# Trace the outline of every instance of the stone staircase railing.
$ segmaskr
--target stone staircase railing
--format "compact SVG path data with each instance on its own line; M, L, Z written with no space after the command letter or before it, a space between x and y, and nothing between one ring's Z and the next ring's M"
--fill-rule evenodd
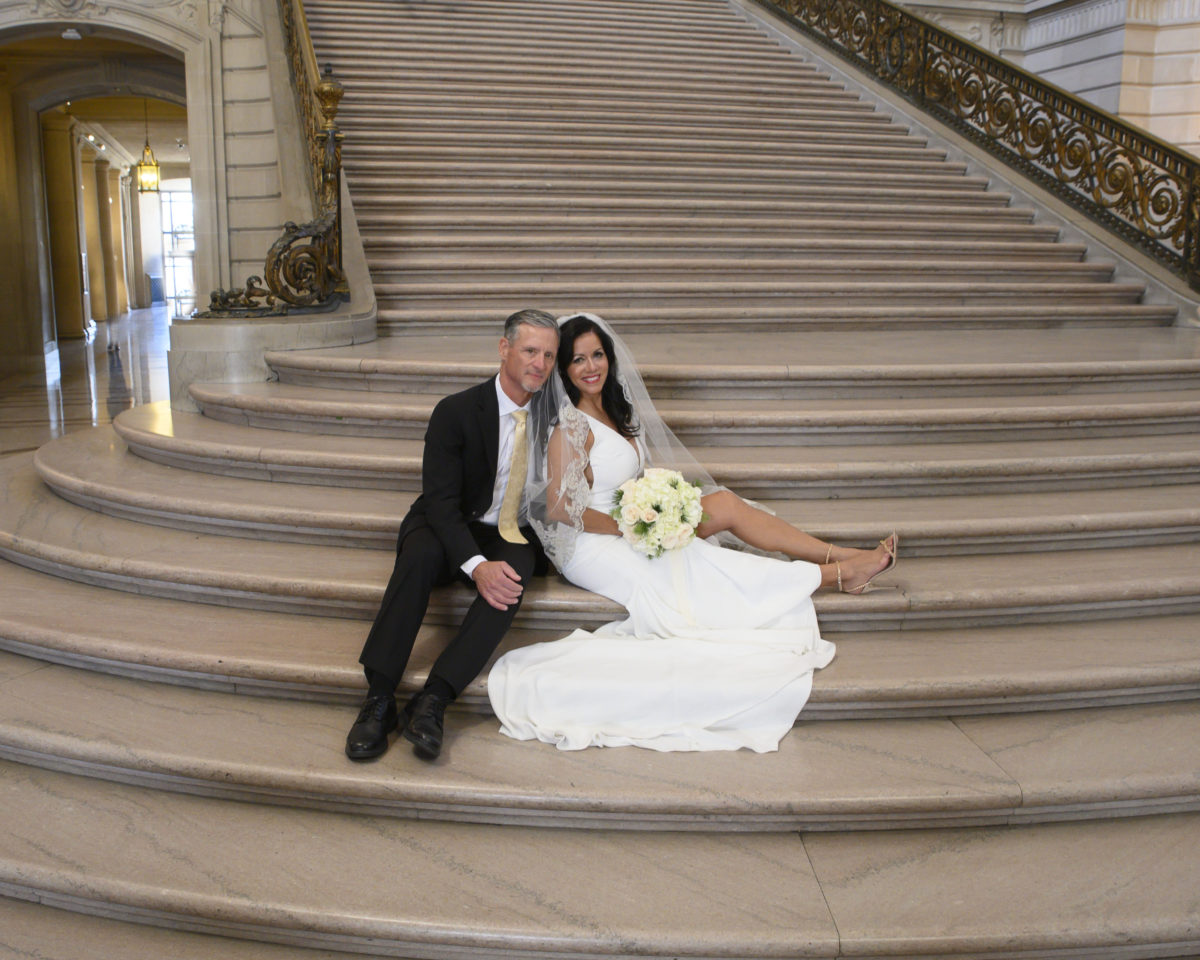
M998 157L1183 277L1192 288L1200 291L1200 162L1184 152L967 41L884 0L755 0L761 7L778 12L805 33L905 96L919 107L963 133Z

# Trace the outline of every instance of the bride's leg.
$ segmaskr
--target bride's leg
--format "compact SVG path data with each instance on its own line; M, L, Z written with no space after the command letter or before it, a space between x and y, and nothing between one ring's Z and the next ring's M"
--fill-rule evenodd
M821 564L831 561L847 561L874 552L832 545L800 530L778 517L752 506L731 491L722 490L702 498L702 505L708 517L697 530L698 536L705 537L728 530L750 545L763 550L783 553L793 558Z

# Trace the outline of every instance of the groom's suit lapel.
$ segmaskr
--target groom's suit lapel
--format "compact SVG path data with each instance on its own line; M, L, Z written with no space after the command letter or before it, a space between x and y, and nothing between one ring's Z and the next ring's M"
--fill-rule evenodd
M493 378L480 385L477 409L477 420L482 435L483 445L489 475L493 483L497 471L499 426L499 407Z

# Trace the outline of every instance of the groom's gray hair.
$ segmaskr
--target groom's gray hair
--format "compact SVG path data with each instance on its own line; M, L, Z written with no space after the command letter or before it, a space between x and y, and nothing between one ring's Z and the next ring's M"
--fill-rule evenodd
M522 324L553 329L557 334L558 328L556 318L550 314L536 309L525 309L512 314L505 321L503 337L511 343L515 342Z

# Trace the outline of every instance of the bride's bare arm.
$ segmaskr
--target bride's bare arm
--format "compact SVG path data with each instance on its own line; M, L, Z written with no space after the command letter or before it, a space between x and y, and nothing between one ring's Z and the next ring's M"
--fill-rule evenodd
M564 430L558 429L551 437L548 447L548 471L547 512L548 518L561 523L571 523L566 508L566 497L562 495L562 486L570 453ZM618 523L610 516L589 507L584 510L582 516L583 527L586 532L619 535ZM585 477L590 488L593 479L590 465L585 468ZM589 431L585 447L589 452L594 442L594 435Z

